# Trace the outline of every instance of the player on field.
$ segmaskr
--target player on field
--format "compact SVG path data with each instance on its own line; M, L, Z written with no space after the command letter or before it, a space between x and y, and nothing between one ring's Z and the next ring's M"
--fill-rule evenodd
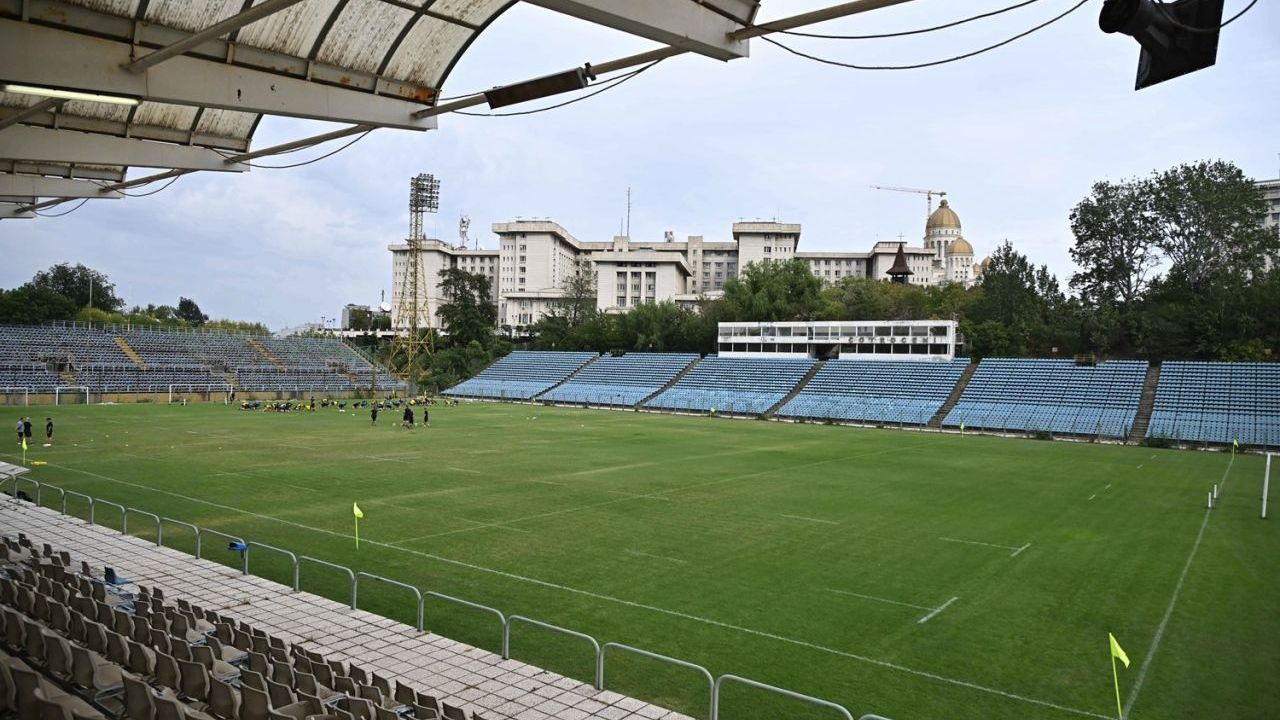
M53 419L47 416L45 429L46 433L46 445L52 445L54 429Z
M370 414L371 416L371 426L376 426L377 419L378 413L378 405L374 404L371 408Z

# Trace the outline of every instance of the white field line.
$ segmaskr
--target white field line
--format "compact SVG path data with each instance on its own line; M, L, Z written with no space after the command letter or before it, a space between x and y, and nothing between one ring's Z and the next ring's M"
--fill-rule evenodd
M224 471L222 472L215 473L209 476L212 477L235 476L245 478L251 477L245 473L239 472Z
M679 611L629 600L483 566L430 553L403 548L389 543L365 539L365 543L433 560L445 564L469 569L568 593L592 598L768 639L936 681L1041 707L1045 707L1076 715L1104 720L1113 720L1110 716L1067 706L917 669L902 665L760 630L732 624ZM141 484L118 479L92 472L51 463L50 466L86 475L125 486L152 492L297 528L353 541L354 535L311 526L280 518ZM849 458L838 458L830 461L841 461ZM903 448L894 448L895 453Z
M918 624L924 624L944 610L954 602L959 599L958 596L951 598L918 620Z
M565 486L566 483L557 482L548 480L534 479L524 480L526 482L550 485L561 486Z
M1096 493L1092 495L1087 499L1091 501L1095 499L1097 495L1096 496Z
M469 518L454 516L458 519L475 525L481 527L493 527L510 531L527 534L532 532L526 529L506 526L501 524L491 523L473 520Z
M607 493L624 496L628 498L639 498L670 502L673 500L667 497L641 494L629 493L624 491L608 490Z
M840 523L836 521L786 514L780 514L780 517L796 520L814 523L818 523L832 525L839 525Z
M578 477L618 471L648 467L659 464L659 460L646 462L596 468L572 472L560 476L564 477Z
M1008 550L1018 550L1016 547L977 541L968 540L945 537L939 537L939 540L951 542L960 543L983 546L998 548Z
M1031 547L1031 543L1029 542L1016 549L1011 553L1010 557L1015 557L1025 550Z
M320 492L315 489L297 485L286 483L280 483L283 485L289 487L306 491L311 492Z
M450 466L445 468L445 469L457 472L480 475L483 474L482 472L477 470L458 467Z
M1127 718L1141 691L1147 675L1174 609L1187 575L1203 538L1212 510L1206 509L1195 540L1177 581L1165 612L1158 626L1151 645L1141 665L1133 688L1124 706L1121 720ZM1224 487L1235 458L1233 454L1219 484Z
M658 555L644 552L636 550L628 549L626 553L634 556L650 558L683 565L688 563L687 561L682 559Z
M828 588L828 591L836 594L860 598L873 601L924 610L932 610L932 607L903 602L875 596L832 588Z
M1107 490L1108 490L1113 486L1111 485L1113 484L1109 483L1104 487L1104 491Z

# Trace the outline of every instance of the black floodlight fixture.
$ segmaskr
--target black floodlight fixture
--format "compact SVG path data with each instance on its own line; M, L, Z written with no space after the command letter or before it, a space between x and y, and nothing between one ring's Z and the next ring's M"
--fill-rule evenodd
M595 76L589 63L579 68L489 90L484 93L489 108L495 109L563 93L584 89Z
M1135 86L1136 90L1215 65L1224 4L1224 0L1180 0L1168 3L1157 0L1105 0L1099 18L1099 26L1106 33L1121 33L1134 37L1142 47Z

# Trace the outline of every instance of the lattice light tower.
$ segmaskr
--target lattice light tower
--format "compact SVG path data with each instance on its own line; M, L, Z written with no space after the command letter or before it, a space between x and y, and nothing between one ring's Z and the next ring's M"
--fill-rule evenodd
M393 341L388 363L393 371L408 383L410 393L417 394L417 364L419 356L433 354L433 344L428 322L424 328L424 320L430 311L425 295L428 281L423 275L423 217L425 213L436 213L439 208L440 181L431 174L423 173L411 178L409 197L410 225L403 275L399 284L401 292L397 299L396 315L402 322Z

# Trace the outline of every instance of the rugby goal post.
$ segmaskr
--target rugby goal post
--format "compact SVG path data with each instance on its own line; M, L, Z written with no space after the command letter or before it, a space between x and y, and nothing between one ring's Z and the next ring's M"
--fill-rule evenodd
M1269 490L1269 481L1272 464L1272 453L1267 453L1264 475L1264 482L1261 501L1261 519L1267 519L1267 509Z
M23 397L23 406L29 406L29 388L24 386L5 386L0 388L0 395L16 395L21 393ZM6 402L5 404L10 404Z
M89 388L86 386L56 386L54 389L55 401L55 405L62 404L61 398L63 394L69 394L75 396L83 395L83 404L89 404Z

